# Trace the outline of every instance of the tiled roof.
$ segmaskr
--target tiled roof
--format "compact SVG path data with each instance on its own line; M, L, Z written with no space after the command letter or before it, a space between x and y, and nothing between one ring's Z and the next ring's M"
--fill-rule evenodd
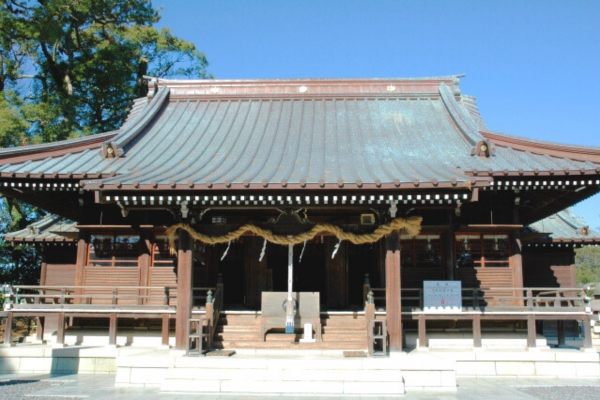
M147 105L142 100L134 106L135 114L116 134L108 135L101 149L95 144L85 149L0 165L1 176L30 176L50 174L84 179L85 189L137 188L182 189L214 187L231 188L298 187L359 187L372 185L402 188L436 186L471 186L472 180L489 182L493 176L551 171L557 175L578 171L600 174L600 149L550 144L544 145L488 131L478 111L474 98L460 94L457 76L416 79L207 81L157 81L158 90ZM490 157L476 155L481 147L492 149Z
M600 242L600 233L590 228L584 219L575 215L572 210L569 208L529 225L525 232L531 233L548 234L541 239L564 242L567 241L579 241L596 243Z
M75 222L69 220L53 214L49 214L40 220L29 225L24 229L14 232L9 233L4 235L4 239L10 242L24 242L28 243L43 242L73 242L77 236L78 230Z

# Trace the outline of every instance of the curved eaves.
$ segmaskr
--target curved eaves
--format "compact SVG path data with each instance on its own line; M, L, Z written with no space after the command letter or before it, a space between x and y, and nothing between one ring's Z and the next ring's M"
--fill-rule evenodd
M463 137L468 143L474 146L480 141L484 139L479 133L471 118L456 101L454 95L446 84L440 84L439 89L440 96L450 115L454 121Z
M158 92L144 111L139 113L120 133L111 140L104 143L102 151L102 154L106 157L108 149L112 148L117 157L124 154L124 148L138 136L158 114L164 104L168 101L170 90L166 87L162 87Z

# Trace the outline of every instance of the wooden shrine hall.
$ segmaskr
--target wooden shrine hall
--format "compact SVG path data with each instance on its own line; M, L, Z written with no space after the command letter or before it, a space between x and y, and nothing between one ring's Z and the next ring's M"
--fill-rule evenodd
M37 206L53 215L31 231L44 244L60 244L45 252L39 287L20 287L7 317L26 315L57 321L57 340L64 340L65 320L99 318L109 319L111 343L121 326L147 320L159 321L163 344L169 344L169 332L175 330L175 348L186 349L193 335L211 347L221 315L229 311L254 311L267 335L297 331L310 319L318 339L334 338L330 314L364 315L367 324L383 320L388 351L403 350L403 325L417 329L423 346L427 323L466 320L472 327L474 346L481 345L481 324L514 322L518 326L528 325L530 344L535 345L536 322L545 319L590 322L585 299L572 278L538 281L538 277L556 267L542 252L526 251L526 245L549 244L546 232L526 228L600 191L600 148L557 144L512 136L489 130L480 115L474 98L460 92L459 76L412 79L187 80L150 79L149 97L137 99L121 129L76 139L0 150L0 189L3 194ZM461 282L462 309L449 314L426 311L423 302L424 281ZM597 243L598 237L581 231L581 243ZM364 325L360 337L373 336Z

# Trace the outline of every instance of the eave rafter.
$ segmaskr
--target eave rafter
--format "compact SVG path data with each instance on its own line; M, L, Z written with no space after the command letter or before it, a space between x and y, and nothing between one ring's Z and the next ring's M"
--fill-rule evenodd
M96 201L102 204L115 204L128 207L158 207L179 206L184 202L189 207L216 207L220 206L235 207L316 207L339 206L370 206L383 205L388 206L392 204L446 206L455 206L462 203L476 200L476 191L465 189L453 191L445 190L434 191L362 193L358 192L323 193L279 192L263 192L233 193L229 192L177 193L163 193L107 192L98 192Z

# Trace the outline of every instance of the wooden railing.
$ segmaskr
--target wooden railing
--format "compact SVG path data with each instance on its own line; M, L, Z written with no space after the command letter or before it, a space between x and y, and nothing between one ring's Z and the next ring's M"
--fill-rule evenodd
M586 285L581 288L516 288L512 287L486 288L462 288L462 310L451 310L441 313L424 311L423 288L408 288L402 289L403 320L418 320L418 347L427 347L427 321L455 321L459 320L472 321L473 347L482 347L481 320L514 320L525 321L527 325L527 347L536 347L536 321L545 320L555 320L561 322L567 320L574 320L583 323L583 348L592 348L591 334L592 298L597 295L596 290L600 285ZM368 282L362 287L365 294L365 315L367 320L369 343L375 340L372 323L383 316L376 316L376 302L380 306L385 305L386 289L369 287ZM412 307L409 313L405 309Z
M522 307L529 309L544 307L549 308L568 308L589 306L591 299L588 288L556 288L510 287L492 287L488 288L462 288L462 307L477 309L489 307ZM424 306L423 288L402 288L402 306L422 310ZM372 288L367 289L373 293L374 304L380 308L385 307L386 288Z
M189 319L188 325L188 333L186 353L190 356L195 349L197 355L201 355L205 351L210 351L212 348L212 342L215 334L223 304L223 297L224 287L220 279L213 293L213 288L193 288L193 300L206 300L204 317L194 317ZM199 292L206 292L206 295L195 295Z
M89 305L131 306L142 306L152 303L157 307L167 308L172 304L171 300L176 298L170 293L177 287L133 286L44 286L16 285L9 288L5 296L9 298L13 308L23 309L28 308L51 308L55 305L61 306L76 305L82 306Z

